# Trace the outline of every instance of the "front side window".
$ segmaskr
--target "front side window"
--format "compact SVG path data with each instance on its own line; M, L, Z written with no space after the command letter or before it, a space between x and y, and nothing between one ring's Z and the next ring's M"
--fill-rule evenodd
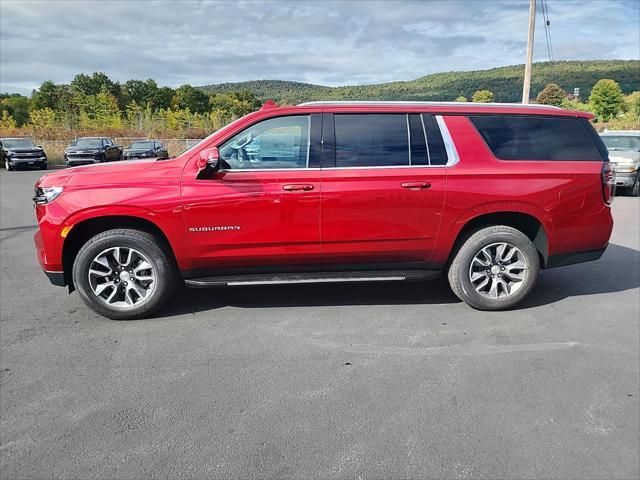
M486 115L484 116L469 116L470 119L496 157L505 160L553 160L557 161L584 160L602 161L602 157L589 133L578 118L561 117L528 116L506 115Z
M409 140L407 118L406 114L335 114L334 118L335 122L335 141L336 167L363 167L402 166L409 165Z
M220 158L226 162L226 168L233 170L298 168L308 168L309 156L309 131L310 121L309 116L289 116L268 119L251 126L236 135L227 141L219 148Z

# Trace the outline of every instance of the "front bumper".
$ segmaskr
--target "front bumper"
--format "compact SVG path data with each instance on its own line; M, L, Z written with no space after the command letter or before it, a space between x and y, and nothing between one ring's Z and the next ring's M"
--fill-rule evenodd
M64 277L64 273L62 272L58 272L42 270L47 277L52 285L63 287L67 285L66 284Z
M5 157L11 167L19 168L22 167L28 168L27 167L43 166L47 164L47 156L41 157Z
M65 286L66 284L63 272L60 265L52 263L47 259L43 236L41 231L39 228L34 235L34 240L38 261L43 271L53 285L60 286Z
M638 176L638 172L634 172L630 173L625 172L623 173L615 173L615 183L617 187L621 187L625 188L628 187L632 187L635 181Z

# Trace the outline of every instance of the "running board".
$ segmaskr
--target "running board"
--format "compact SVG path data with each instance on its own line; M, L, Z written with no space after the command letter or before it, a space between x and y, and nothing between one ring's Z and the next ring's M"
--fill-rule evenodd
M193 288L202 288L228 286L242 286L265 285L325 283L394 281L417 280L425 280L437 276L440 272L433 270L406 270L404 271L364 271L330 272L291 273L269 274L251 274L228 276L214 276L189 279L185 279L186 286Z

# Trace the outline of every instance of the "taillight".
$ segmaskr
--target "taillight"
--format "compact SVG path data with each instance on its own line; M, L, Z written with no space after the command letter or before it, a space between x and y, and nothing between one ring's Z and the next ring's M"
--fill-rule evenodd
M615 193L615 183L614 174L612 170L611 166L609 162L603 162L601 178L602 184L604 202L607 204L611 204L613 200Z

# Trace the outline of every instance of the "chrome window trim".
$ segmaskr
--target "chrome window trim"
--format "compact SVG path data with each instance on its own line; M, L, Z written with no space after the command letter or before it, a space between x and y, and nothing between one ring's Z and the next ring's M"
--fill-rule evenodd
M411 136L409 120L409 114L405 114L406 120L406 124L407 134L408 146L409 166L413 165L412 164L412 160L411 141Z
M459 156L454 142L442 115L436 115L435 118L441 133L447 155L447 163L443 166L447 167L451 167L455 165L459 162Z
M441 134L447 155L447 163L444 165L431 165L430 160L428 165L412 165L378 166L337 167L291 168L263 169L220 170L220 172L231 173L271 172L286 171L310 171L333 170L353 170L384 169L431 168L445 168L455 166L459 161L459 156L451 135L442 115L434 115ZM428 144L426 136L426 131L422 115L420 115L427 146L427 152L429 156ZM410 136L409 138L409 148L410 146Z
M291 171L295 171L299 172L306 171L317 171L322 170L322 168L316 167L311 168L305 167L299 168L267 168L245 169L221 169L217 172L222 173L240 173L263 172L268 172Z

